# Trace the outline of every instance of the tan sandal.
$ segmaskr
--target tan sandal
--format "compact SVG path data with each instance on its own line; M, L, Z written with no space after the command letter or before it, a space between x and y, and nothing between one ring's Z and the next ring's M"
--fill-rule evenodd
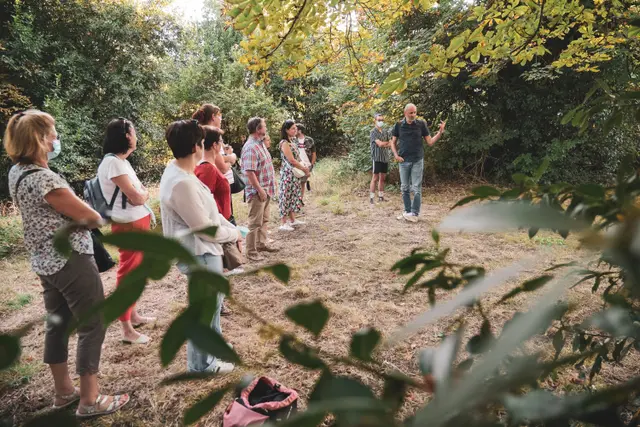
M52 407L54 409L61 409L67 407L80 400L80 391L78 387L74 387L74 392L70 394L66 395L62 395L56 394L54 396L54 403ZM60 405L56 405L55 400L60 399L66 402Z
M130 399L128 394L114 395L111 403L104 409L100 409L100 406L106 404L110 396L99 394L94 405L84 405L80 404L76 412L76 416L80 418L85 418L110 414L120 409L129 402Z

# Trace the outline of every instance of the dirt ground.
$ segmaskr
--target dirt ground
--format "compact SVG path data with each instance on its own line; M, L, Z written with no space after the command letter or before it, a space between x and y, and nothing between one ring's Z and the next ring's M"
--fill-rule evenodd
M280 252L270 256L267 263L284 262L295 269L290 283L285 285L268 275L232 278L232 292L237 299L285 329L300 332L282 314L287 307L308 299L321 298L331 310L331 317L317 342L322 348L338 355L347 355L351 333L365 326L374 326L386 336L429 308L426 291L401 293L406 278L390 272L390 266L415 248L432 246L431 230L448 212L450 207L466 193L464 188L444 186L424 189L423 214L417 224L396 220L402 209L398 191L387 191L387 201L370 206L365 174L346 181L332 178L337 172L336 166L326 163L312 180L312 192L306 196L305 225L292 232L277 231L277 205L272 205L272 230L269 235ZM142 314L158 317L157 324L141 329L153 339L147 346L121 345L121 331L116 323L109 327L102 354L100 386L105 393L129 392L133 401L123 410L113 415L86 422L89 426L181 426L183 411L215 388L248 374L270 376L299 391L303 407L318 375L291 364L278 355L276 339L264 336L251 318L235 309L231 315L222 319L223 333L246 363L231 375L207 381L165 387L158 385L162 379L185 370L186 349L182 350L172 365L165 369L159 363L159 343L170 322L186 304L186 280L175 268L162 280L148 285L138 305ZM542 234L531 241L524 231L494 235L448 233L441 236L442 247L452 247L452 257L457 262L484 266L489 272L529 255L537 254L540 261L518 280L534 277L553 264L571 260L578 242L570 238L566 242L552 234ZM23 340L23 352L20 365L0 375L0 418L18 425L30 417L48 410L52 402L53 388L51 376L42 361L44 327L38 324ZM44 314L39 282L23 258L14 258L0 262L0 276L5 284L0 291L0 301L26 294L33 296L23 307L0 312L0 330L11 330ZM420 333L392 348L381 351L377 357L390 369L397 369L409 375L418 375L416 355L420 348L437 345L450 324L452 317L422 329ZM625 380L640 369L640 354L632 352L622 364L606 364L594 383L596 387ZM590 283L570 291L567 297L574 307L571 316L582 319L602 301L590 293ZM517 310L526 310L532 296L517 296L499 311L492 312L490 317L495 331ZM561 372L547 387L561 392L577 391L583 388L573 368ZM380 389L382 385L370 375L348 367L336 367L335 373L353 376ZM232 398L228 395L221 405L202 420L200 425L220 426L221 413ZM427 395L412 391L401 412L408 415L427 399ZM233 203L241 225L246 221L246 207L238 197ZM470 337L479 330L480 320L470 315L465 334ZM516 281L512 281L486 296L488 302L496 301ZM550 351L550 337L539 335L530 345ZM116 282L114 269L103 275L105 290L111 292ZM76 337L70 341L70 363L73 372ZM438 292L438 299L453 297Z

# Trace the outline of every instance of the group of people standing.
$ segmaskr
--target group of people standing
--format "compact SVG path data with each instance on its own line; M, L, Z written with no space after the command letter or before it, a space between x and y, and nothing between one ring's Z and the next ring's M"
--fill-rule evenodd
M399 165L402 197L404 207L403 212L397 219L416 223L420 214L424 165L424 142L431 146L439 140L444 133L446 122L441 122L437 133L432 137L426 122L417 118L417 107L413 104L407 104L404 109L404 118L395 124L391 130L385 128L384 115L379 113L374 116L375 125L370 134L370 143L372 162L372 179L370 183L370 193L369 198L370 204L374 204L376 184L378 189L378 201L384 201L384 193L385 177L389 170L390 155L389 148ZM415 194L412 201L410 193Z
M49 168L49 164L61 151L62 146L55 127L55 119L47 113L32 109L14 115L8 122L3 141L6 151L14 163L9 173L9 191L22 216L25 245L30 254L32 270L40 277L47 316L45 339L44 362L49 365L54 379L54 408L62 408L79 401L76 416L87 417L108 414L118 410L130 400L127 394L108 396L99 393L98 374L105 329L100 316L96 315L78 327L76 370L80 378L80 387L75 387L69 375L67 330L72 318L81 318L104 299L104 287L95 261L91 231L105 225L102 215L78 197L64 179ZM245 245L246 259L259 262L265 258L259 252L278 252L268 242L267 233L270 200L277 197L281 221L280 230L289 231L305 223L296 218L303 205L304 187L316 162L314 141L304 135L304 126L288 120L282 125L279 146L282 162L278 193L265 120L256 116L247 122L248 137L239 159L223 141L222 111L214 105L205 104L194 113L192 120L180 120L169 125L164 136L174 158L168 163L161 178L159 193L162 227L165 236L176 238L194 255L201 266L218 274L242 264L242 233L236 225L231 194L239 187L244 189L249 208L249 225ZM112 233L134 230L149 230L155 222L155 216L147 204L150 194L127 159L137 149L137 135L133 122L119 117L107 125L103 145L104 156L97 170L97 177L103 198L108 204ZM187 342L187 371L227 373L235 369L232 364L217 359ZM128 344L147 344L151 339L135 329L151 322L156 318L141 316L135 304L119 318L122 330L122 342ZM120 285L126 276L143 262L144 253L120 249L116 285ZM71 254L68 259L58 253L53 243L56 231L73 223L83 224L70 234ZM217 309L211 321L211 327L221 334L220 317L225 297L219 293ZM213 226L218 227L215 236L197 232ZM244 178L231 168L239 161ZM188 266L178 264L180 271L189 276Z

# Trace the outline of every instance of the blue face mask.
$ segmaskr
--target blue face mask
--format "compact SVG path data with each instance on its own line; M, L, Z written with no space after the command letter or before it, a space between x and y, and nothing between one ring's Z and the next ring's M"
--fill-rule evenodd
M53 151L47 153L48 160L50 161L54 159L60 154L61 150L61 143L59 139L55 139L53 142Z

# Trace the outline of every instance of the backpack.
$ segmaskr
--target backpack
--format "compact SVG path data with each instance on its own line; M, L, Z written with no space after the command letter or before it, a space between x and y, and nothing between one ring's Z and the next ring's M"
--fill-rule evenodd
M93 178L84 182L84 197L87 203L105 219L110 219L110 215L120 190L117 185L110 202L107 202L101 188L98 176L97 175ZM126 195L122 192L122 209L126 209L127 201ZM104 156L103 160L107 157L116 157L115 154L109 153Z
M223 427L241 427L257 425L261 425L268 421L277 422L288 419L297 412L297 405L298 395L296 391L283 386L271 378L261 377L252 382L240 392L238 397L228 406L223 416Z

